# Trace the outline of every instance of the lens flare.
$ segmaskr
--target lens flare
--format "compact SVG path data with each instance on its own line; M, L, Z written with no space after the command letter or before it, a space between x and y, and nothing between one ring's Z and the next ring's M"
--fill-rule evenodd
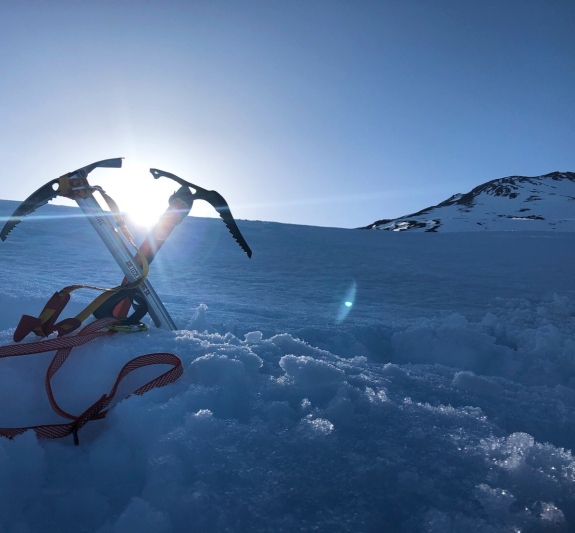
M344 321L350 312L354 304L356 295L357 287L355 280L352 281L339 307L336 319L336 323L340 323Z

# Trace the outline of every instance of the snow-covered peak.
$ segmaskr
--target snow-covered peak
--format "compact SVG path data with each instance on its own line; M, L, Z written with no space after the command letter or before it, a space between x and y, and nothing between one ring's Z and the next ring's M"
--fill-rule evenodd
M575 231L575 172L553 172L548 174L535 177L513 176L493 180L482 184L465 194L456 194L439 204L399 218L379 220L369 225L364 229L380 229L392 231L424 231L429 232L444 231L481 231L488 230L497 231L544 230Z

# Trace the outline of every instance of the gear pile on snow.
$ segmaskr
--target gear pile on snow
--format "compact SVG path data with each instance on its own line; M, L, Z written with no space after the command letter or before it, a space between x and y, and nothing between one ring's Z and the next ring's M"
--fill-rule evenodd
M205 200L217 210L231 234L250 259L252 252L240 231L225 200L219 193L201 188L170 173L150 168L153 178L167 177L177 182L181 187L169 198L169 206L140 246L136 246L117 205L100 186L91 186L87 179L89 173L98 167L117 168L122 167L122 157L97 162L64 175L45 184L31 195L19 206L0 231L0 240L5 241L12 229L28 215L57 196L73 199L84 213L118 264L124 275L123 283L111 289L82 284L70 285L57 292L51 297L38 317L24 315L15 329L14 341L19 342L32 332L40 337L47 337L56 332L58 336L26 344L0 347L0 358L19 356L51 351L56 353L48 369L45 382L47 394L54 411L71 422L19 428L0 428L0 435L11 438L32 428L39 438L60 438L71 434L78 445L78 430L89 421L105 417L120 382L132 371L142 367L156 364L171 365L171 369L137 389L133 394L141 394L155 387L161 387L175 381L183 372L181 360L175 354L157 353L137 357L125 365L109 393L104 395L79 415L70 414L59 407L52 392L51 379L63 364L73 348L102 336L109 336L119 332L133 332L148 329L140 320L148 313L155 325L173 331L177 327L147 278L149 266L158 251L177 225L190 213L194 200ZM77 315L58 321L60 315L70 299L72 292L79 289L94 289L102 293ZM105 212L94 197L95 192L100 194L110 209L110 213ZM92 314L97 319L72 335Z

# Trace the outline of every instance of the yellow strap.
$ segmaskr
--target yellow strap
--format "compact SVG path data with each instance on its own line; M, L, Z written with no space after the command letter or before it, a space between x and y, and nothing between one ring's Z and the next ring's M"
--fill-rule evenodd
M70 188L68 179L71 173L67 173L59 178L59 194L62 196L68 196L70 191Z
M102 196L106 202L115 220L118 227L121 231L125 238L137 249L132 236L125 224L122 214L116 202L100 187L94 187Z
M72 291L81 288L85 288L99 290L104 291L79 313L75 318L81 322L85 320L98 308L113 295L122 290L128 289L127 290L136 288L144 282L149 272L149 265L144 255L138 250L136 251L142 262L142 276L137 279L133 282L127 284L106 289L87 285L73 286Z
M85 320L99 307L117 291L113 291L108 290L108 291L101 294L95 299L78 314L74 317L81 322Z

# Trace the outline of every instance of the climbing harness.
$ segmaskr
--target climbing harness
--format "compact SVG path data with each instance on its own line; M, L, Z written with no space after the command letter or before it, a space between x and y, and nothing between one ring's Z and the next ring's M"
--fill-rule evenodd
M148 313L156 326L171 330L177 327L147 278L150 263L173 230L190 213L194 200L206 200L217 210L231 234L250 258L252 253L241 233L224 198L215 191L208 191L167 172L151 169L154 178L165 176L182 185L169 199L169 205L140 247L136 246L117 204L102 188L88 184L87 175L97 167L118 168L122 166L122 157L97 162L62 176L45 184L26 199L8 220L0 232L0 239L4 242L12 229L28 215L57 196L62 196L76 201L118 264L124 275L122 283L116 287L104 288L84 284L70 285L55 293L48 301L38 317L25 315L20 319L13 336L15 342L20 342L31 332L40 337L48 337L55 332L58 336L35 342L0 347L0 358L20 356L52 351L57 351L46 373L45 386L50 403L55 413L72 421L67 423L32 426L20 428L0 428L0 435L12 438L32 428L39 438L60 438L71 434L78 445L78 430L91 420L101 419L106 416L119 384L131 372L141 367L160 364L171 365L171 369L137 389L133 394L141 394L155 387L161 387L173 382L183 373L181 360L175 354L155 353L137 357L124 366L109 393L104 395L79 415L73 415L60 408L53 394L51 380L70 354L73 347L82 345L100 337L144 331L148 329L140 320ZM102 293L76 316L57 321L69 301L72 292L79 289L97 290ZM111 216L103 210L94 197L94 193L99 193L110 209ZM97 319L71 336L91 314ZM134 312L128 316L131 307Z

